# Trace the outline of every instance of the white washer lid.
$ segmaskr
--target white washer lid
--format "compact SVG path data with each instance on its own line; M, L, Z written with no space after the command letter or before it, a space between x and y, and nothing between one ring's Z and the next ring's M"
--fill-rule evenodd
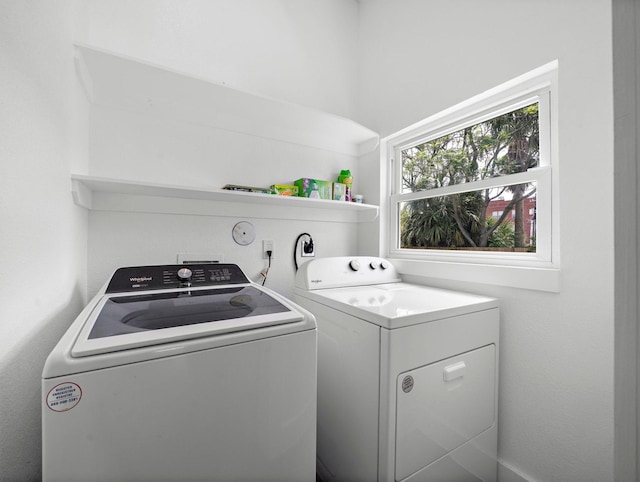
M225 287L205 287L108 294L102 297L84 325L71 352L72 356L79 357L126 350L146 346L249 330L303 320L303 315L269 295L264 288L246 284Z
M43 369L42 378L49 378L90 371L184 354L198 351L244 343L316 329L315 319L311 313L275 292L252 283L253 287L264 292L288 308L287 312L246 318L233 321L229 323L246 326L228 326L204 323L185 327L178 327L156 330L157 334L150 333L149 336L159 338L142 340L137 338L140 334L119 335L123 342L114 339L107 342L114 345L108 348L104 346L85 346L89 351L76 356L71 354L77 342L91 329L91 318L97 315L99 303L104 299L104 287L89 303L71 325L49 355ZM95 340L107 340L114 337L106 337Z
M311 290L296 289L296 294L300 296L386 328L391 329L437 320L498 307L498 301L493 298L401 282L374 285Z

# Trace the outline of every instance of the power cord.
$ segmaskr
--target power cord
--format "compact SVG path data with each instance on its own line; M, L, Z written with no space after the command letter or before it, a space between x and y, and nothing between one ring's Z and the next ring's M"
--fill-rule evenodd
M271 266L272 254L272 250L267 250L269 251L266 251L268 258L268 266L265 268L260 272L260 276L262 277L262 286L264 286Z
M294 244L293 255L294 266L296 271L298 271L299 267L297 263L297 257L296 255L298 243L303 236L307 236L310 240L303 245L303 250L307 253L311 253L314 251L314 247L313 240L310 234L305 232L300 234L297 238Z

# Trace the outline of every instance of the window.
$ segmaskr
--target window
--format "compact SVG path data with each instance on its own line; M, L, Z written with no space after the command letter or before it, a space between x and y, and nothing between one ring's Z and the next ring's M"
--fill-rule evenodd
M556 187L553 183L552 171L555 161L555 138L550 134L555 123L556 100L555 92L557 62L553 62L429 118L383 140L386 157L388 202L384 207L389 226L386 254L391 258L488 265L557 268L557 216L552 215L556 205L552 197Z
M535 225L535 219L525 214L525 203L535 206L536 196L536 182L508 185L511 174L526 172L539 165L539 139L538 102L526 106L444 135L400 150L401 172L401 189L403 194L421 192L420 199L400 203L399 234L401 248L516 252L521 251L536 252L535 237L528 236L524 226ZM470 191L468 184L500 177L500 185ZM432 195L437 189L464 183L463 191L445 196ZM487 215L497 208L503 208L498 216Z

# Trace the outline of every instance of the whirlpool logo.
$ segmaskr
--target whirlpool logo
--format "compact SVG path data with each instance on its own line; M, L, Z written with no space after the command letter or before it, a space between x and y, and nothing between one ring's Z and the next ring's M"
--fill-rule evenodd
M130 282L140 283L142 282L151 281L152 279L152 277L146 277L142 276L144 277L130 277Z

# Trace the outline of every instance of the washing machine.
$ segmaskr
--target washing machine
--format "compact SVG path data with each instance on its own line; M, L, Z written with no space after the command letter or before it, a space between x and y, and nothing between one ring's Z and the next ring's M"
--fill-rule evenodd
M495 481L497 470L497 441L499 306L495 299L403 282L390 260L373 257L316 258L302 265L296 276L293 300L315 314L318 326L318 400L317 471L323 481L407 481L440 482Z
M196 264L120 268L77 318L47 358L42 377L43 479L47 481L255 481L315 481L316 415L316 324L312 314L272 291L249 281L240 268L233 264Z

